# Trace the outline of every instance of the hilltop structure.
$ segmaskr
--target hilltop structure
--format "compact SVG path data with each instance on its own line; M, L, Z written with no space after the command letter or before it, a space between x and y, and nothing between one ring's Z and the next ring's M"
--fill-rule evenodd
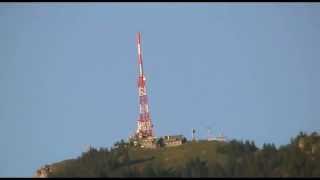
M133 141L134 145L139 146L145 148L156 148L157 146L157 142L158 142L160 138L156 138L154 132L153 125L150 114L150 110L148 100L146 85L146 78L143 69L142 51L141 42L141 32L138 32L136 36L137 40L138 60L138 67L139 71L137 85L138 83L139 106L139 117L137 121L137 128L135 133L131 138L130 136L129 141ZM165 136L165 138L162 138L164 142L163 143L168 146L173 146L182 144L183 140L183 136L181 135L178 135L174 136Z
M153 126L149 110L148 98L147 94L146 85L146 78L143 71L143 65L141 43L141 34L139 31L137 34L137 38L138 58L139 73L138 80L138 84L139 104L139 118L137 122L137 128L135 136L138 138L143 139L150 139L154 137Z
M138 65L139 71L137 83L138 84L139 106L139 117L137 121L137 128L135 133L133 137L130 137L130 140L133 140L134 144L136 145L140 144L142 147L151 148L155 148L156 146L156 139L154 135L153 126L149 110L148 98L147 94L146 85L146 78L143 71L142 49L141 46L141 32L138 32L136 37L137 39L138 61Z
M182 135L175 135L171 136L164 136L164 144L166 147L170 147L177 146L181 145L186 142L186 138Z

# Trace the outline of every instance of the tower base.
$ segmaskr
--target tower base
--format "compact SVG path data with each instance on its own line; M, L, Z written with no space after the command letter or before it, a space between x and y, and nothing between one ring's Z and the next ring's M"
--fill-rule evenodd
M142 137L136 134L136 135L132 137L129 139L130 143L132 143L134 146L144 148L153 148L151 149L157 148L156 137L152 136L144 137Z

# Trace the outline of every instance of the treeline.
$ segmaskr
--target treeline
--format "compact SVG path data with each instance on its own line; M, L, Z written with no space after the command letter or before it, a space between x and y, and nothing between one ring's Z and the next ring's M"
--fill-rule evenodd
M225 143L218 143L215 154L222 155L210 161L196 157L186 160L186 162L182 167L172 168L172 166L160 166L151 159L135 159L128 154L131 146L123 141L118 142L110 149L104 148L96 149L92 148L87 152L83 153L80 157L71 162L64 164L62 169L49 175L49 177L320 177L320 136L315 131L309 135L301 132L297 137L293 138L289 144L281 146L278 148L273 144L264 144L260 149L256 147L255 143L251 141L241 141L235 140ZM143 167L136 166L134 165L144 163Z

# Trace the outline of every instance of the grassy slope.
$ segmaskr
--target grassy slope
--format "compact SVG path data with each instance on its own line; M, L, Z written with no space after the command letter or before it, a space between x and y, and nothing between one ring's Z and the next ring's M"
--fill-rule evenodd
M175 147L168 147L156 149L145 149L131 148L129 151L129 155L131 160L137 160L137 163L135 163L130 167L141 169L151 164L150 163L159 165L162 167L177 169L185 164L187 160L189 160L192 158L198 157L202 160L207 160L209 164L215 161L223 161L220 163L224 163L225 156L216 152L217 146L221 145L221 142L209 141L201 141L199 142L189 142L185 144ZM77 166L76 161L72 160L67 160L56 163L51 165L53 172L57 172L63 169L68 166ZM121 172L121 168L117 170Z
M130 157L134 157L136 159L142 159L154 156L153 163L158 164L164 167L171 167L175 168L180 167L185 164L187 160L192 159L190 158L200 157L200 159L207 160L209 163L215 160L222 160L224 159L223 155L216 153L216 147L221 143L210 141L212 142L205 141L201 142L191 142L175 147L170 147L158 149L131 149L130 153ZM143 162L139 165L145 165L148 161Z
M171 168L177 171L192 159L197 157L208 162L208 167L211 167L210 172L212 172L212 167L218 168L217 172L223 172L222 174L243 174L253 176L264 176L266 173L271 176L293 176L302 175L319 176L320 170L318 164L320 157L320 135L314 134L309 136L302 134L293 139L290 144L281 147L277 150L270 145L266 145L263 149L253 152L252 147L243 144L235 143L230 144L221 142L211 141L188 142L180 146L154 149L144 149L129 147L129 155L130 161L123 161L126 157L125 152L119 156L115 155L109 156L107 151L92 151L85 153L79 158L66 160L49 165L53 171L51 175L60 177L77 175L78 177L103 176L106 170L108 176L125 176L128 167L120 162L122 162L131 162L130 169L138 170L155 165L157 170L160 167L166 169ZM121 163L119 168L108 171L109 162L119 162ZM248 167L242 168L237 172L234 168L235 166L240 167ZM304 147L299 149L300 142L302 142ZM119 153L118 149L112 153ZM225 145L229 145L222 148L218 148ZM305 163L305 167L300 165ZM214 174L216 175L215 170L213 170ZM222 171L218 169L222 167ZM99 172L101 168L103 172ZM252 159L254 162L251 164Z

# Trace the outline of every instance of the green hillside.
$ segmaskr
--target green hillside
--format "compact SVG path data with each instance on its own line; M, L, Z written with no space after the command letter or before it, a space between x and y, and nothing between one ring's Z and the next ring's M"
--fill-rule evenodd
M254 142L233 140L229 142L207 141L188 142L180 146L174 147L165 147L154 149L144 149L131 146L123 141L115 143L111 149L103 148L96 149L92 148L77 158L63 161L50 165L50 170L47 177L134 177L138 176L147 177L221 177L247 176L254 177L271 177L320 176L320 137L317 133L307 134L301 133L291 140L290 144L277 148L272 144L264 144L262 148L257 148Z

